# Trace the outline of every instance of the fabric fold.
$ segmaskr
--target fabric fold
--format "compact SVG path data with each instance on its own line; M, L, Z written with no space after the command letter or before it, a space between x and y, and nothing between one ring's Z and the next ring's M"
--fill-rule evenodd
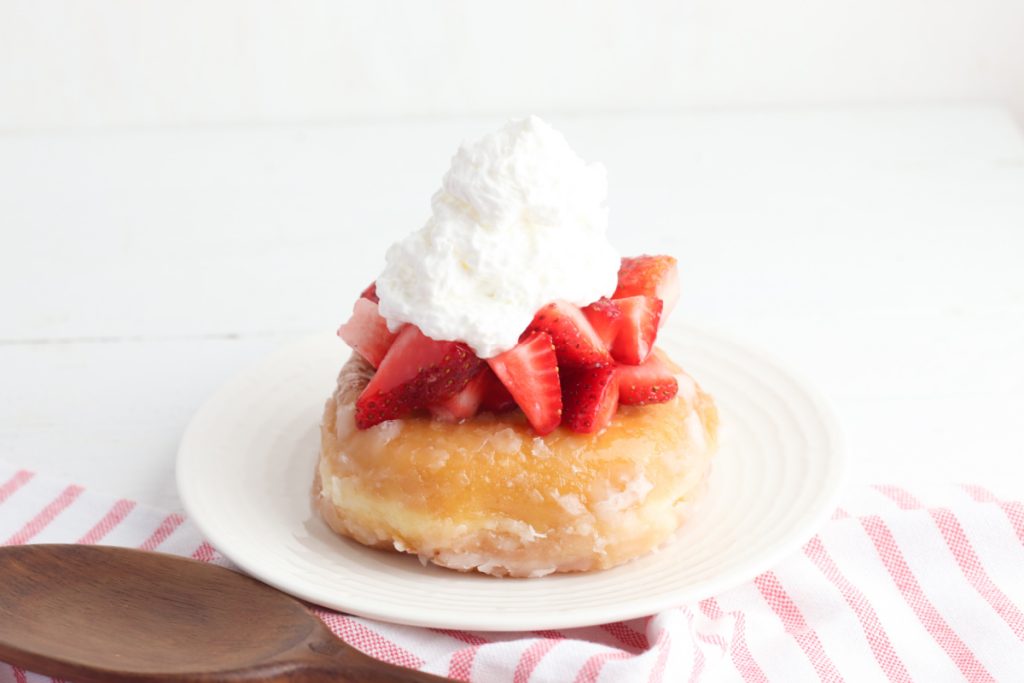
M335 634L358 649L383 660L474 683L685 681L927 681L946 680L999 681L1019 679L1024 667L1024 505L1020 501L1004 500L979 485L913 486L882 484L850 491L832 520L797 552L751 581L697 603L680 605L645 618L568 630L515 633L472 632L393 625L322 609L315 612ZM166 552L231 567L184 516L105 495L0 463L0 544L49 543L106 544ZM53 680L0 663L0 683L28 683Z

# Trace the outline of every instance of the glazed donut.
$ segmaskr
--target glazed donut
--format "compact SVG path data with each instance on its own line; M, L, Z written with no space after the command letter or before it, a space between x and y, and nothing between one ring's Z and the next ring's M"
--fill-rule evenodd
M648 553L670 539L686 519L704 487L716 446L718 418L714 402L685 372L673 365L679 384L678 396L663 404L621 407L604 430L594 434L577 434L561 426L547 436L537 436L519 411L498 414L484 413L455 425L431 419L428 414L384 422L366 430L356 429L353 404L375 371L355 353L339 373L336 390L326 403L321 428L321 447L313 491L316 507L332 530L368 546L415 554L420 560L461 571L477 571L495 576L538 577L557 572L589 571L613 567Z

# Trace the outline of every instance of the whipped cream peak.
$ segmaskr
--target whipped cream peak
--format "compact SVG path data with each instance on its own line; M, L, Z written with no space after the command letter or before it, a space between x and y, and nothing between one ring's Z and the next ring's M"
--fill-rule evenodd
M535 115L525 119L510 121L501 129L459 149L432 200L432 214L424 226L388 248L385 268L376 281L381 312L393 331L404 323L416 324L429 338L464 341L483 359L512 348L539 308L558 299L582 306L614 292L620 258L607 239L607 172L601 164L585 162L572 150L564 136Z

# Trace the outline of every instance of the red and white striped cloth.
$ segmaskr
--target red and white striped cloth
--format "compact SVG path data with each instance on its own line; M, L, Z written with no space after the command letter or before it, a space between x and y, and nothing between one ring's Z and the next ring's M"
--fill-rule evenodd
M372 656L460 680L486 683L680 681L1024 681L1024 504L1000 499L978 486L913 487L881 485L850 493L829 524L797 553L749 583L699 603L681 605L646 618L579 629L522 633L484 633L405 627L324 611L319 614L337 635ZM125 500L117 500L0 464L0 543L75 542L140 547L227 564L186 519ZM0 683L52 680L0 664Z

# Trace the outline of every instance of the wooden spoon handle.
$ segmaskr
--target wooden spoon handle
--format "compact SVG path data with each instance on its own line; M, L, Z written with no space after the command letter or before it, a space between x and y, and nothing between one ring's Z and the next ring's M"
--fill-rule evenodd
M245 575L194 560L129 549L82 545L25 545L0 548L0 660L46 675L77 683L436 683L444 679L375 660L338 639L307 605Z
M283 678L266 678L238 679L248 681L278 681L292 683L434 683L451 682L451 679L443 678L415 670L401 667L375 659L356 650L333 637L328 641L315 641L307 644L298 659L300 667Z

